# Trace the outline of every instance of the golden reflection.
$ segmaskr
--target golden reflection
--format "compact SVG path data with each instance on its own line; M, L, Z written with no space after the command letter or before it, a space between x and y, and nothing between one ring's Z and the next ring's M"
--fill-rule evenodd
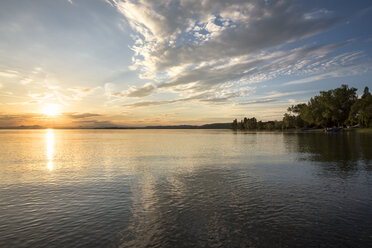
M53 165L54 147L54 136L53 129L47 129L46 138L46 151L47 158L48 160L47 167L51 172L53 169Z

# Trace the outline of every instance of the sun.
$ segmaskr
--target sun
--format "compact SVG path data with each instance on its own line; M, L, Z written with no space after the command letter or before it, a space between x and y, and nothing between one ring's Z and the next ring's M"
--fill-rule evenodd
M43 114L47 115L48 116L55 116L60 114L60 105L58 104L46 104L43 109Z

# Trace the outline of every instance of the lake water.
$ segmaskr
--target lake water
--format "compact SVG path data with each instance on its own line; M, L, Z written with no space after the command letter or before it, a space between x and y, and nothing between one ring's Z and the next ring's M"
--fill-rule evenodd
M226 130L0 130L0 247L371 247L372 241L372 135L353 133L336 134L310 133L245 133Z

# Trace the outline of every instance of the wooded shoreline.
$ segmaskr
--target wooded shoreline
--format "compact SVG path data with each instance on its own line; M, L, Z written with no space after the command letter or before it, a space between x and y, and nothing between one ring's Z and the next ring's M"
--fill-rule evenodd
M277 130L300 129L309 130L333 128L341 128L360 127L365 128L372 127L372 96L367 86L365 88L362 96L358 97L356 88L350 88L346 85L343 85L339 88L327 91L320 91L320 94L312 98L306 103L294 105L288 108L281 121L269 121L265 122L259 121L254 117L250 118L245 118L239 122L236 118L231 125L233 130Z

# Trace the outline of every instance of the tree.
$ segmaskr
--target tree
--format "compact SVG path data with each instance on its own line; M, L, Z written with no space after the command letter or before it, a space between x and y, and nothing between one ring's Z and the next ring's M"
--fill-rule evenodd
M372 96L370 92L369 91L368 87L365 87L364 92L361 98L356 101L352 106L348 117L348 124L353 125L358 124L362 127L368 127L372 126Z
M281 121L274 121L274 128L277 130L282 130L283 128L283 122Z
M288 129L295 128L296 116L288 114L289 113L285 113L283 119L283 127L284 129Z
M232 124L232 128L233 130L237 130L238 128L238 124L237 119L235 119Z
M349 125L353 125L357 123L362 127L368 127L372 126L372 96L367 86L365 88L362 96L359 100L356 93L357 89L352 87L350 88L346 85L341 85L341 87L326 91L321 91L319 95L313 97L306 103L293 105L286 110L289 112L284 114L282 121L271 121L267 122L257 121L256 117L250 118L245 118L239 122L235 119L232 124L232 128L244 130L259 130L266 129L268 130L279 129L298 128L307 126L310 127L325 127Z
M363 92L362 99L363 99L371 95L370 91L369 93L369 88L367 87L364 88L364 94Z
M283 122L284 128L288 129L289 128L298 128L302 127L306 125L304 121L304 117L306 113L307 104L298 104L297 105L293 105L286 110L290 113L288 114L286 113L283 118Z
M274 124L271 122L267 122L264 126L265 129L268 130L273 130L274 128Z
M264 129L264 125L262 121L258 121L257 124L257 130L261 130Z
M342 85L341 87L331 90L325 91L321 91L319 95L311 98L307 104L300 104L289 107L288 112L296 117L295 121L295 125L297 128L305 125L325 127L334 126L341 126L347 123L351 109L351 107L357 100L356 88L350 88L346 85ZM290 121L294 121L289 116L285 116L287 125Z

